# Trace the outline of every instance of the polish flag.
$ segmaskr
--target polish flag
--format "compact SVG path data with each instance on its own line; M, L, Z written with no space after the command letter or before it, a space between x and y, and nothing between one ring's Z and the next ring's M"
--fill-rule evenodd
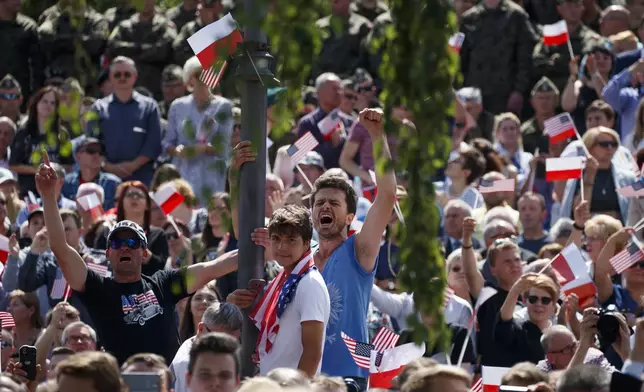
M92 193L81 197L77 200L79 205L86 211L90 212L93 220L95 221L101 217L104 213L99 197L96 193Z
M560 286L562 286L580 277L588 276L588 273L585 260L580 250L575 243L571 243L558 254L552 261L551 265L554 270L559 282Z
M2 235L0 235L0 262L5 264L8 258L9 250L9 238Z
M222 18L204 27L188 38L188 42L191 48L197 57L204 70L211 68L218 60L225 60L234 53L238 44L243 41L242 36L233 17L228 13Z
M581 308L586 308L593 305L594 299L597 293L597 289L594 283L587 273L585 276L577 278L562 287L562 292L565 296L569 296L571 294L576 294L579 299L579 304Z
M338 109L334 109L325 117L317 124L320 131L325 141L329 141L334 133L343 126L342 119Z
M451 49L458 53L459 53L462 47L465 38L465 34L461 32L458 32L450 37L448 43Z
M364 223L356 218L354 218L349 228L348 237L350 237L356 233L360 231Z
M410 343L392 348L384 351L384 353L380 354L374 350L371 350L369 384L369 388L379 388L388 389L392 387L392 381L402 370L406 365L415 360L422 357L425 353L426 349L424 343L419 346L414 343Z
M546 181L551 182L572 179L577 179L581 178L585 159L582 157L567 157L563 158L546 158Z
M483 392L498 392L500 388L502 379L505 374L510 370L510 368L500 367L482 366Z
M152 198L166 215L168 215L178 207L184 200L184 196L177 191L175 187L171 184L164 184L158 191L153 194Z
M569 39L566 22L562 20L558 22L550 25L544 25L543 30L543 41L544 45L549 46L554 46L566 44Z

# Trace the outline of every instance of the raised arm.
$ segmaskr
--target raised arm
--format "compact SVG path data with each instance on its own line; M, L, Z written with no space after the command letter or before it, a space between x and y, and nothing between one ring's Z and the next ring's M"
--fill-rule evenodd
M204 286L209 282L220 277L237 270L238 264L238 250L233 250L218 257L214 260L203 263L194 264L187 267L186 285L187 291L190 295Z
M71 288L76 291L80 292L84 292L87 273L87 266L76 250L67 244L65 234L63 223L58 208L56 190L57 184L59 180L50 164L49 158L46 151L43 151L44 157L44 163L40 165L35 177L36 185L42 199L46 226L48 231L51 248L57 259L64 276Z
M355 248L359 263L366 272L374 269L379 251L382 234L391 218L396 198L396 181L394 172L390 169L387 173L376 170L376 180L378 191L374 202L366 216L362 230L356 234L355 243ZM384 120L382 111L375 109L363 109L360 114L360 121L369 132L373 145L373 155L377 163L381 159L387 162L392 161L384 129ZM376 163L376 167L380 166Z
M617 244L626 244L634 232L632 228L626 227L615 233L607 240L598 257L594 262L595 267L594 276L594 281L597 287L599 303L602 304L610 298L613 294L613 286L611 278L614 269L610 263L610 258L615 255Z
M476 254L473 248L472 236L476 228L477 223L475 219L467 216L463 221L463 234L461 252L461 256L464 270L469 288L470 295L474 297L478 297L480 292L484 285L484 278L477 266L477 261Z

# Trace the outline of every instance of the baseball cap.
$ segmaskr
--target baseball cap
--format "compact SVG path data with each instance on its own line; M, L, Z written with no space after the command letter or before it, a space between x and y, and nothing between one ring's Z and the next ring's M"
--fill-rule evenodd
M18 81L10 74L6 74L0 81L0 89L8 90L15 89L21 90L21 87Z
M110 231L108 235L107 240L108 244L114 234L120 231L129 231L134 233L138 237L142 244L142 248L147 248L147 238L145 233L143 229L136 223L132 221L128 220L122 220L115 225Z
M85 136L82 136L72 141L73 148L73 152L74 154L78 152L83 148L92 144L97 144L102 147L101 143L97 138Z
M16 180L12 172L9 170L5 168L0 168L0 185L1 185L7 182L11 181L15 182Z
M314 151L309 151L305 156L299 163L299 165L311 165L316 166L322 169L323 171L326 170L324 163L323 157L318 153Z

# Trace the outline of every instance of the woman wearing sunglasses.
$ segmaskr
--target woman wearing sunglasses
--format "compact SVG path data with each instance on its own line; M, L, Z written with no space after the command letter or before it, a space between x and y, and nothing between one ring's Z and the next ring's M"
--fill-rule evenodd
M528 361L536 364L545 357L540 341L543 331L552 325L551 317L555 314L557 295L557 286L551 278L543 274L528 273L524 275L514 284L501 308L497 322L494 328L494 339L497 344L505 348L514 356L513 363ZM515 306L520 296L523 296L528 310L528 321L514 320L514 314Z
M140 225L145 231L148 241L148 248L147 259L143 261L142 270L142 275L151 276L156 272L164 268L169 254L168 243L165 233L162 229L151 225L151 207L152 201L147 188L144 184L138 181L128 181L119 185L116 193L119 195L116 210L116 222L127 220L133 221ZM108 232L107 227L97 239L94 247L98 249L107 249L107 236Z
M612 129L600 126L587 130L583 137L583 143L591 155L586 163L583 178L579 180L567 180L561 204L560 217L572 217L572 212L581 199L579 194L580 188L579 181L583 181L584 197L589 203L591 214L604 214L619 219L622 223L626 222L630 203L630 199L618 194L615 190L636 182L636 178L632 171L624 170L620 167L615 166L612 161L620 145L619 135Z

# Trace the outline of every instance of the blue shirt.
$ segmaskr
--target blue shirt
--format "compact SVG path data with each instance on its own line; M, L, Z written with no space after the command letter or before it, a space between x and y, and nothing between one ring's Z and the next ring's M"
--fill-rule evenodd
M321 108L317 108L317 109L303 117L300 121L298 127L298 138L310 131L317 140L319 144L315 149L323 158L324 164L327 169L339 167L339 158L346 139L346 134L342 139L341 143L337 146L333 146L332 141L325 141L323 136L317 125L320 121L326 117L328 113L324 112ZM345 129L350 129L353 122L352 119L342 114L340 114Z
M602 94L604 99L615 111L620 116L621 124L620 135L622 140L633 131L636 120L636 113L639 102L643 94L640 88L632 87L633 78L628 68L624 70L610 79L603 89Z
M123 182L120 178L110 173L99 172L98 176L92 181L100 186L104 191L104 201L102 205L104 212L114 207L116 187ZM80 185L80 178L81 176L80 171L75 171L70 173L66 174L64 184L60 194L69 199L75 200L78 189Z
M604 308L611 304L615 305L620 312L622 311L627 313L631 313L638 317L641 316L641 312L638 313L639 306L638 302L633 299L627 289L619 285L613 284L613 293L609 299L602 304Z
M151 160L134 172L132 176L123 179L127 180L138 180L149 186L153 175L153 163L161 153L161 120L157 102L134 91L132 97L128 102L121 102L112 94L95 102L91 109L98 117L89 119L86 129L86 134L99 139L103 144L106 161L114 164L133 160L141 155L147 157Z
M368 377L369 371L358 367L352 358L341 336L341 331L359 342L369 343L369 336L367 326L367 313L376 269L366 272L359 263L355 249L355 236L351 236L346 240L331 254L322 272L329 293L331 306L322 362L322 373L332 376Z

